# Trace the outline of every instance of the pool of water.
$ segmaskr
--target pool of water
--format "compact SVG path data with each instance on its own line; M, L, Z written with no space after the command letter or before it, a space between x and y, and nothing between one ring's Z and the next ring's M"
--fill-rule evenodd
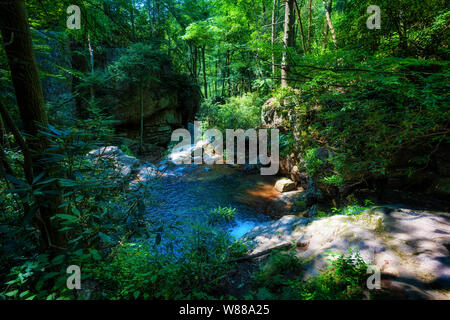
M236 226L232 227L229 231L229 232L234 239L238 239L245 235L248 232L258 225L257 224L257 223L253 221L245 220L237 220L236 222Z
M204 223L212 210L220 206L237 208L234 222L226 227L232 237L238 239L259 224L271 220L268 216L264 215L265 208L272 200L276 193L273 187L275 182L274 177L261 176L258 172L250 173L223 165L209 166L186 165L170 168L165 175L159 177L152 187L150 193L155 200L148 210L149 217L165 226L168 230L175 226L179 229L186 230L191 222Z

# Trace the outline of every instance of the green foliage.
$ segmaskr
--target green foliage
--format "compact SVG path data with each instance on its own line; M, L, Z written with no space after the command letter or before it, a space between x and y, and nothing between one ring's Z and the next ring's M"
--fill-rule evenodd
M114 64L109 67L109 72L117 77L119 84L124 83L133 83L140 87L147 87L150 81L160 81L158 76L161 70L161 66L169 63L167 57L157 48L153 45L150 45L139 43L130 46L126 51Z
M341 208L337 208L335 207L331 209L331 212L320 211L319 210L317 216L316 214L316 218L321 218L328 217L334 215L344 215L351 216L360 214L367 210L371 208L374 204L371 200L367 199L365 199L363 203L358 203L358 201L354 201L354 204L351 204Z
M0 237L3 256L1 270L11 270L4 281L8 285L0 290L10 297L18 299L34 297L38 299L48 299L73 298L72 292L67 291L65 282L67 278L65 268L71 264L87 266L94 265L101 259L107 249L113 247L120 241L124 241L133 235L141 234L146 235L150 228L142 218L146 204L152 200L143 189L138 192L123 189L113 161L97 161L91 157L87 156L88 152L99 147L101 141L107 141L112 131L109 120L99 115L96 119L78 120L71 126L58 128L50 126L40 132L48 137L49 145L43 157L43 162L48 170L52 170L50 178L45 178L43 174L35 177L31 187L22 178L9 177L16 187L12 190L2 190L6 197L1 200L9 203L10 213L17 212L16 216L2 215L2 223L6 232ZM53 219L53 223L67 236L70 249L64 250L57 257L49 257L47 252L39 252L38 233L33 218L39 197L53 193L54 182L58 183L63 199L59 212ZM31 207L25 216L21 206L16 206L19 197Z
M303 263L297 258L293 252L272 252L268 260L254 276L256 286L263 289L262 291L256 292L256 298L263 298L262 294L267 290L274 294L281 294L290 280L298 277L302 273Z
M135 153L134 155L133 153L129 147L130 146L125 145L121 145L120 148L125 154L132 157L136 157Z
M211 223L222 222L222 221L226 222L230 222L231 221L235 218L236 212L236 208L226 207L219 207L212 210L211 209L210 215L210 219Z
M280 134L279 142L280 154L281 157L286 157L292 154L295 150L296 140L292 131L284 134Z
M449 144L448 42L450 13L445 1L371 0L334 1L331 16L338 40L337 50L331 40L325 41L323 2L313 0L311 27L303 25L308 34L307 49L299 40L289 51L289 88L278 88L280 63L284 48L282 27L275 25L273 36L268 26L273 1L196 1L145 1L111 0L69 1L29 0L27 6L35 50L43 61L41 77L76 84L76 95L63 102L48 99L47 104L52 125L40 131L50 141L41 164L47 170L27 184L23 172L23 156L8 133L2 147L15 176L1 174L0 191L0 299L77 299L65 286L67 264L83 265L83 278L99 284L92 297L100 299L186 299L229 298L229 279L240 270L229 260L246 254L248 249L243 242L232 242L224 231L210 226L234 219L235 208L219 208L212 211L210 224L186 223L186 236L183 241L146 217L146 207L155 204L148 185L132 191L118 173L115 162L86 156L89 151L110 143L114 138L113 122L105 113L137 88L142 99L144 90L153 90L162 96L168 91L188 82L207 85L213 98L204 101L199 116L208 128L247 129L261 127L261 109L267 98L273 96L277 114L282 118L280 142L282 157L300 152L299 167L317 182L335 190L394 175L410 177L436 166L432 157ZM366 265L357 252L352 251L345 255L331 254L330 267L318 276L307 281L301 280L301 273L307 261L300 261L291 253L275 252L256 274L252 297L300 299L355 299L362 298ZM69 248L54 256L40 250L35 220L38 202L55 193L55 185L61 190L63 202L52 223L66 233ZM15 102L6 56L0 53L0 92L14 120L22 130ZM71 39L71 63L79 59L80 70L69 70L48 61L52 50L51 41L66 42ZM83 29L72 31L65 28L66 10L69 4L79 4L83 13ZM372 3L382 8L382 26L379 31L366 28L367 8ZM354 203L344 208L333 208L331 214L356 215L374 204L367 200L363 205ZM107 48L123 48L120 58L107 67ZM72 119L70 100L83 105L83 120ZM308 1L298 1L302 22L309 21ZM182 242L172 246L164 244L166 239ZM283 9L274 13L277 21L282 17ZM304 208L306 202L300 199L296 205ZM95 63L88 62L90 48ZM329 216L327 212L319 211L317 217ZM120 146L125 153L132 154L128 147Z
M323 160L317 157L317 152L318 148L313 148L305 150L305 167L304 167L308 173L312 176L314 176L319 173L323 163Z
M357 215L370 208L369 206L351 205L350 205L343 208L332 208L332 210L333 214L346 215L350 216L353 215Z
M328 260L329 264L326 270L322 271L319 275L303 280L302 270L308 262L299 260L293 253L276 253L271 256L265 266L254 276L256 288L247 298L268 299L311 300L336 300L359 299L363 299L366 282L368 266L361 257L356 248L350 250L345 254L338 254L330 251L324 256L329 256Z
M183 251L173 256L159 253L152 248L144 244L124 244L113 249L107 258L97 269L93 270L94 278L104 286L103 298L114 299L214 299L226 294L224 284L236 266L231 263L223 263L228 259L242 255L247 249L242 243L232 243L227 234L212 230L204 226L197 225L187 239Z
M298 294L298 298L309 300L347 300L362 299L367 279L367 270L368 266L361 257L359 253L354 249L349 249L348 254L340 254L329 252L329 265L327 269L319 275L310 279L305 283L292 283L290 288L294 290L294 294Z
M257 93L247 93L239 97L233 97L227 100L225 104L217 103L207 100L202 105L199 114L199 118L204 121L208 128L217 128L225 132L226 129L244 129L256 128L260 126L261 122L260 116L261 112L261 107L264 102L264 98Z
M330 70L316 71L315 78L302 84L296 97L294 121L286 128L295 132L297 148L304 158L303 167L312 176L328 185L337 186L359 182L365 178L380 177L395 174L410 176L430 164L433 152L439 145L448 143L448 117L447 108L448 92L445 79L448 75L448 64L444 62L430 62L413 59L388 58L376 61L367 59L359 65L344 52L337 52L331 57L320 57L319 61L323 59L342 60L341 67L356 71L334 71L331 65ZM327 149L329 156L325 158L318 156L317 152L320 148Z
M324 177L322 180L325 184L335 186L339 186L343 184L344 182L344 181L343 177L338 174L336 174L328 177Z

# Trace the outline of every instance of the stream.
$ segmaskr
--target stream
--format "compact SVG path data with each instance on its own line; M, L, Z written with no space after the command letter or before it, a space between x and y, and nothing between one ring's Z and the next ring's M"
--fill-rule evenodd
M167 231L178 238L194 223L206 223L212 209L220 207L231 207L236 209L235 217L231 222L220 224L234 239L238 239L257 225L272 220L264 214L264 210L278 193L273 187L276 181L276 177L268 176L261 176L258 170L251 172L246 171L241 168L219 165L210 166L193 164L189 165L175 165L162 162L158 168L154 167L158 173L158 177L148 184L148 193L151 197L151 204L147 210L149 219L163 228L165 232L161 232L163 238Z

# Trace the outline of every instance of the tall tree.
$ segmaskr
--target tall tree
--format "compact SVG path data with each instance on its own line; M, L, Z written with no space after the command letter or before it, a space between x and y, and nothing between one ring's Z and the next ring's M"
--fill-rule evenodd
M131 38L132 42L135 42L136 40L135 21L134 8L134 1L132 0L130 0L130 14L131 30L131 34L132 34Z
M272 76L275 77L276 73L276 63L275 44L276 40L277 24L277 20L279 9L279 0L273 0L272 17L272 22L271 26L272 32L271 42L272 46Z
M284 36L283 40L284 46L281 69L281 83L282 87L288 87L289 69L289 64L288 60L289 50L292 46L293 36L293 24L294 0L286 0L285 3L285 9L284 32Z
M312 0L309 0L308 7L308 49L310 53L311 51L311 46L312 28Z
M295 1L295 5L297 13L298 20L300 29L300 34L302 42L302 47L304 52L306 53L307 50L306 45L304 33L303 25L301 17L301 10L298 5L298 1L296 0Z
M324 41L324 48L326 48L328 36L328 30L332 31L331 32L335 48L337 48L337 39L335 30L331 20L332 2L332 0L328 0L328 5L325 0L322 0L323 4L325 8L325 13L326 19Z
M206 68L206 52L205 54L206 49L206 45L201 46L202 62L203 77L204 95L207 100L208 96L208 86Z
M29 25L27 19L24 0L16 0L7 2L0 2L0 28L4 43L4 47L8 60L20 115L27 137L26 141L28 149L33 151L29 156L25 151L24 156L32 159L25 159L25 163L30 163L34 176L47 175L49 167L45 168L41 165L42 155L48 144L46 137L38 132L48 126L47 114L44 109L44 99L36 61L33 50ZM51 249L55 252L65 248L65 237L52 220L55 215L61 212L62 196L56 185L51 192L45 195L36 197L37 210L35 217L40 233L42 249Z

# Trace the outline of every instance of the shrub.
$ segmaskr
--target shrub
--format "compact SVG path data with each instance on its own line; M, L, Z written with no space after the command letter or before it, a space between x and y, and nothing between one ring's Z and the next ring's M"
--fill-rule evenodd
M309 57L311 65L323 65L323 71L311 70L314 74L314 79L300 84L297 90L278 90L275 95L279 101L284 101L284 112L289 113L284 124L284 130L294 133L296 141L289 144L304 157L304 166L308 174L317 180L334 187L361 183L395 175L407 178L426 169L432 170L434 154L448 144L448 92L445 79L448 74L448 63L443 61L427 61L410 58L401 59L395 58L371 59L365 58L361 61L349 51L343 50L317 58ZM328 149L332 155L327 158L318 158L316 152L320 148ZM329 61L340 61L341 69L336 71ZM352 71L354 69L363 70L358 72ZM348 67L349 71L341 70Z
M303 261L297 258L294 253L283 253L279 252L272 254L264 266L254 276L254 288L247 297L250 299L269 299L310 300L333 300L362 299L367 277L366 273L368 265L364 261L356 249L351 249L345 254L338 254L330 251L327 253L329 264L328 268L318 275L304 280L302 272L304 267L310 261Z
M236 208L226 207L222 207L218 206L220 207L211 210L210 215L210 222L212 223L223 222L228 222L232 221L235 217L236 213Z
M228 99L225 104L215 103L211 100L208 100L203 103L200 110L199 115L200 120L204 121L208 129L209 128L216 128L220 130L224 133L226 129L244 129L256 128L261 125L261 108L265 100L256 92L254 93L247 93L238 97L232 97Z
M311 278L307 281L303 283L297 283L292 287L297 287L299 296L302 299L335 300L362 299L367 277L367 270L368 266L364 261L356 250L349 249L348 254L337 254L329 251L330 258L329 261L330 264L326 270L319 275Z
M256 285L259 287L257 295L258 299L262 289L262 294L267 290L273 294L281 294L288 283L290 279L296 278L302 271L302 262L297 258L293 252L279 252L275 251L270 255L269 259L254 276Z
M158 249L145 244L135 244L129 243L116 246L106 260L99 265L96 269L92 270L93 278L103 286L103 298L114 299L216 299L224 296L228 293L225 286L226 280L237 265L225 262L230 259L242 255L248 250L242 242L233 243L227 234L199 225L189 233L183 246L182 251L175 255L169 255L159 251Z

